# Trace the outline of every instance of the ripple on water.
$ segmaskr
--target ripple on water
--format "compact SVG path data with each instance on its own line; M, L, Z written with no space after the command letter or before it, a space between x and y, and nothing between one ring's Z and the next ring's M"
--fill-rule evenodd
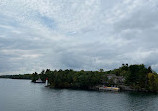
M0 79L0 111L157 111L158 107L158 95L152 94L142 93L116 92L118 93L112 92L106 92L88 91L79 90L57 89L52 89L44 87L44 84L36 84L32 83L28 80L18 80L4 79Z

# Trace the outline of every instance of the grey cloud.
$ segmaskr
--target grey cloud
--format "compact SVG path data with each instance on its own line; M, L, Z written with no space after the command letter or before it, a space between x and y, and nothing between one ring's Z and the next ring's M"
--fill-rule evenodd
M158 44L157 46L158 37L157 39L158 31L158 17L156 4L158 3L157 1L147 3L143 0L135 1L137 0L119 1L115 2L114 0L109 2L108 0L104 1L99 0L95 1L74 2L68 3L70 2L53 1L48 4L41 0L38 4L32 1L22 2L23 8L19 4L17 8L15 4L21 1L15 0L17 2L8 4L7 0L6 1L6 5L0 5L4 9L0 11L0 74L19 73L31 73L35 71L39 72L43 69L49 68L54 69L69 69L82 70L80 69L89 70L97 70L101 68L108 70L119 67L123 63L136 64L134 63L140 64L144 63L148 66L151 65L157 72L158 64L157 58L158 54L157 52ZM20 13L24 11L24 14Z

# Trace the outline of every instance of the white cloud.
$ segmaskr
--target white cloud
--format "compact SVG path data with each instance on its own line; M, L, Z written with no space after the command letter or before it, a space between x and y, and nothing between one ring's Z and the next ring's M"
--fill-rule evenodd
M45 68L58 69L63 68L63 69L67 68L91 70L96 70L101 68L108 69L116 68L123 63L127 63L131 64L136 63L142 63L153 66L154 70L158 71L157 68L157 50L158 21L157 23L158 15L157 13L158 9L158 0L119 0L118 1L112 0L73 0L33 0L0 0L0 65L0 73L19 73L39 71ZM6 70L10 68L10 71Z

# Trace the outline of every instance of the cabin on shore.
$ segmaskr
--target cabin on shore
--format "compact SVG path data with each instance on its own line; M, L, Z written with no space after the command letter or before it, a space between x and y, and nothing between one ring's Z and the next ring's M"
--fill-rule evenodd
M34 82L36 83L43 83L43 82L39 77L39 79Z
M107 74L107 76L108 80L112 80L115 84L123 84L125 80L126 79L122 76L117 76L114 74Z

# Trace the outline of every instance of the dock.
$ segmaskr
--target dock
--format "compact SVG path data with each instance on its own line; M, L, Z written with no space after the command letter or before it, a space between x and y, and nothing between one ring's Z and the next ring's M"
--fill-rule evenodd
M116 92L120 91L120 88L116 87L111 87L101 86L103 87L99 87L99 91L116 91Z

